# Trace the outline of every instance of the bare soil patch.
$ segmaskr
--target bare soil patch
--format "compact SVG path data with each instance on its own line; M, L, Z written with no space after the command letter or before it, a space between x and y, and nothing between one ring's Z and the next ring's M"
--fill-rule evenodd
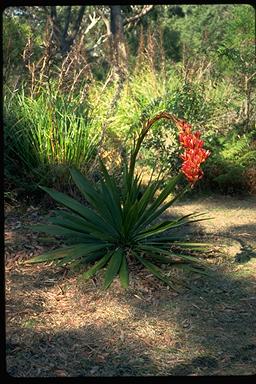
M50 240L39 241L38 236L31 233L23 226L40 221L43 213L38 207L10 207L6 209L5 232L6 279L6 352L8 373L15 377L63 377L96 376L198 375L247 375L256 373L256 235L256 197L240 199L233 197L214 196L197 199L184 200L171 209L168 215L178 215L195 211L208 211L213 219L188 227L186 234L194 240L211 240L215 246L207 256L207 263L216 271L213 279L189 272L182 272L174 269L171 273L182 282L178 293L167 288L142 269L131 272L131 286L125 291L121 289L119 282L115 281L111 289L105 292L100 289L102 275L89 282L81 282L76 276L65 269L42 265L25 266L22 261L54 246Z

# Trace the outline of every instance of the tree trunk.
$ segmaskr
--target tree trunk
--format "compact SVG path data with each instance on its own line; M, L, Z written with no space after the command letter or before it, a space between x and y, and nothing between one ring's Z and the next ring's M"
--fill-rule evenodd
M85 11L85 6L81 6L78 13L77 17L73 25L71 24L72 14L72 10L73 12L72 6L67 6L66 11L64 15L64 21L61 23L59 19L59 15L57 14L57 10L56 6L50 6L50 17L51 21L56 45L57 45L62 56L65 56L70 50L80 30L81 25L82 21Z
M114 75L118 77L125 77L127 72L127 54L124 35L123 26L123 19L121 13L121 6L117 5L112 5L114 6L110 6L111 14L110 26L111 32L111 42L112 60L114 72Z

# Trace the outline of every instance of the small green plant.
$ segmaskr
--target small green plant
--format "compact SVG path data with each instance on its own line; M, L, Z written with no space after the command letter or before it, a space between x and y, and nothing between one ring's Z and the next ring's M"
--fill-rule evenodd
M186 263L192 263L192 270L202 271L199 264L203 262L196 257L185 253L178 253L176 248L194 250L204 250L207 244L186 242L183 237L167 233L189 223L204 220L199 213L193 213L174 220L166 220L156 223L162 213L166 210L185 192L187 188L177 195L173 195L176 186L183 177L181 173L171 179L158 195L157 192L162 181L159 173L157 180L150 180L146 189L141 193L141 177L135 171L135 165L137 156L143 141L151 126L160 119L165 118L173 121L183 130L180 134L180 142L184 144L185 152L182 156L183 160L182 171L192 185L203 175L199 164L206 159L209 154L202 147L203 143L198 132L194 135L190 131L191 126L163 111L145 123L132 149L129 162L124 164L122 184L119 188L114 177L110 174L101 160L102 178L98 186L94 186L76 169L72 168L70 172L75 183L91 207L85 206L69 196L45 187L40 187L59 203L70 210L56 211L56 215L49 219L49 225L37 225L33 230L53 235L61 236L68 246L48 252L42 255L33 258L27 263L54 262L58 265L76 266L96 262L82 275L85 280L93 277L100 269L106 267L104 282L104 289L108 288L118 273L122 287L129 287L129 262L133 259L138 261L159 279L172 287L172 283L157 264L170 264L178 259ZM171 199L165 201L171 193Z

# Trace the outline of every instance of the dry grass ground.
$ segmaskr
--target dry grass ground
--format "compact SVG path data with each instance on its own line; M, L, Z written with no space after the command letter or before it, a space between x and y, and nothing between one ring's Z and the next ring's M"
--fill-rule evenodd
M211 279L200 275L173 270L172 274L183 282L178 293L168 289L144 270L132 271L130 288L124 292L116 280L108 292L100 290L101 274L95 280L84 283L78 280L76 275L69 273L64 269L43 265L24 265L21 261L52 247L51 242L40 243L37 235L31 235L23 226L40 220L42 212L38 208L6 207L5 236L6 246L6 341L7 371L11 376L26 377L124 376L171 375L245 375L256 374L256 197L241 198L214 196L197 199L191 199L178 203L168 214L175 215L196 211L209 211L213 219L188 228L186 234L195 240L210 239L214 245L213 250L207 256L207 261L215 271L215 277Z

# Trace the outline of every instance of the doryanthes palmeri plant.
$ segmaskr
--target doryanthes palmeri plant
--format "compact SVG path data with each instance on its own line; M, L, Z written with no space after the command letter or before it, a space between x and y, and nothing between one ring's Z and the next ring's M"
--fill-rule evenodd
M193 270L203 271L200 259L194 255L186 254L186 250L205 250L208 244L186 242L183 235L178 236L171 232L184 225L202 220L201 213L191 213L177 219L156 221L176 200L188 190L189 186L185 187L181 192L175 195L175 187L185 175L191 187L203 175L200 164L209 156L209 152L202 149L203 144L199 133L191 134L191 125L167 112L162 112L146 121L131 151L129 159L124 165L121 186L117 185L115 178L110 174L100 159L102 178L97 186L92 185L87 178L74 168L70 170L74 182L88 203L86 206L67 195L45 187L40 187L54 199L68 209L55 211L55 216L49 218L49 224L35 226L32 230L61 237L66 246L35 257L27 261L29 263L54 262L58 265L70 267L88 265L87 270L81 275L86 280L94 276L100 269L105 268L105 273L103 287L108 288L118 274L122 287L126 288L129 284L129 263L133 260L137 260L154 275L168 285L173 286L172 282L162 270L161 265L166 264L173 264L176 259L183 262ZM153 181L151 177L146 188L141 193L142 179L135 171L136 160L144 138L151 127L155 122L163 118L168 119L175 123L180 130L179 139L186 152L181 156L183 163L180 173L169 180L161 192L157 193L162 183L160 176ZM181 248L185 252L176 252Z

